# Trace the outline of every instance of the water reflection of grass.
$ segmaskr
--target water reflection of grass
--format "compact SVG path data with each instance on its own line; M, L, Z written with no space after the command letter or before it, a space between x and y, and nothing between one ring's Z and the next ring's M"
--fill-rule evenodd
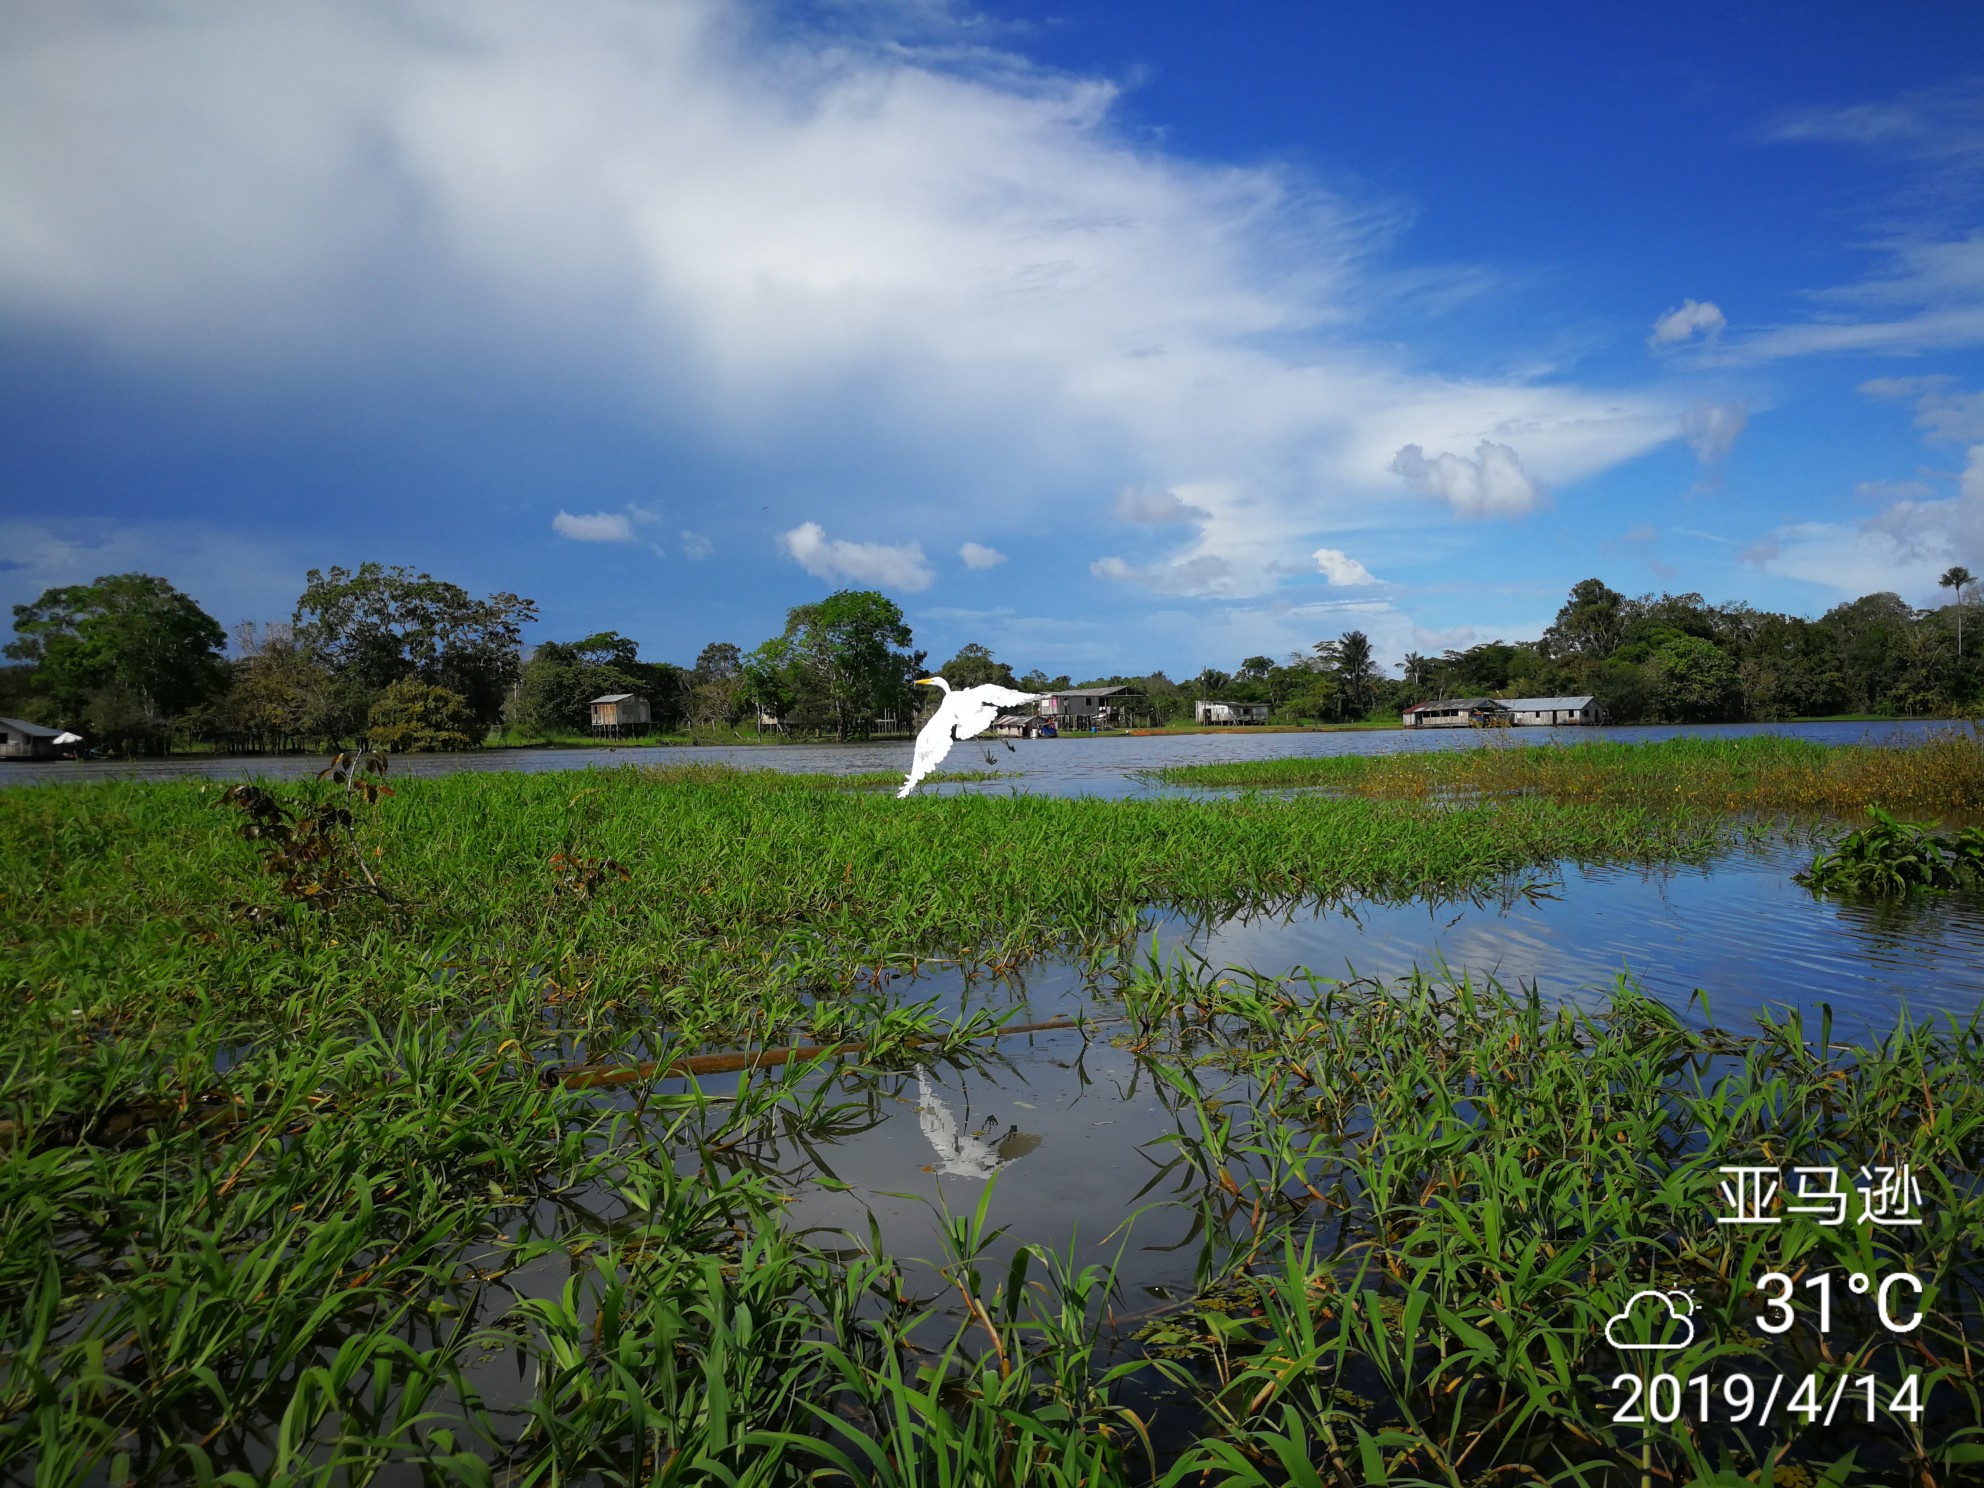
M1918 740L1874 746L1825 745L1773 734L1724 739L1684 737L1649 743L1600 742L1534 745L1500 737L1480 748L1392 754L1273 759L1173 767L1152 773L1168 784L1204 787L1325 787L1373 798L1417 799L1532 794L1564 801L1662 807L1685 806L1721 811L1795 811L1857 815L1870 806L1935 817L1984 815L1984 733L1973 727L1938 731Z
M1848 1076L1783 1030L1712 1045L1641 1000L1584 1021L1488 994L1330 988L1149 971L1117 980L1131 1040L1192 1116L1178 1159L1203 1213L1201 1274L1261 1300L1206 1356L1097 1363L1113 1278L1046 1243L989 1267L990 1204L948 1223L944 1296L922 1295L880 1243L838 1252L782 1222L793 1157L877 1119L871 1102L806 1063L755 1074L724 1101L654 1082L587 1092L543 1078L549 1065L846 1039L895 1064L964 1053L932 1007L903 1007L888 982L935 953L987 969L1075 943L1111 969L1111 938L1146 904L1228 912L1341 895L1459 894L1563 857L1651 861L1705 850L1723 829L1704 816L1533 799L1435 810L1410 801L1112 802L966 797L894 803L783 776L697 770L419 780L356 815L350 841L390 894L293 900L213 791L151 784L12 794L0 802L0 1121L0 1479L363 1481L391 1462L459 1481L1124 1483L1276 1481L1278 1460L1314 1460L1325 1481L1468 1480L1500 1462L1622 1461L1588 1344L1600 1287L1650 1264L1710 1282L1752 1262L1682 1213L1707 1165L1765 1151L1911 1158L1937 1179L1935 1226L1898 1241L1937 1283L1933 1368L1969 1366L1950 1329L1977 1324L1969 1273L1977 1134L1984 1124L1974 1037L1904 1033ZM1161 1463L1133 1403L1161 1372L1171 1377ZM1225 1067L1259 1098L1218 1107L1203 1085ZM1826 1259L1824 1236L1788 1262Z

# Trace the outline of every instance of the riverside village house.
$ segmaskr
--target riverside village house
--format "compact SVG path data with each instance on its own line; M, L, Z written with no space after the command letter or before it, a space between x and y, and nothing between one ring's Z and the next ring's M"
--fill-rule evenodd
M1039 716L1053 723L1060 732L1081 731L1132 726L1146 711L1142 694L1128 686L1116 685L1056 692L1043 697L1035 707Z
M1271 711L1271 705L1264 702L1240 702L1196 700L1194 704L1194 723L1200 725L1227 725L1266 724Z
M56 742L60 731L20 719L0 717L0 759L54 759L60 752Z
M1422 702L1403 710L1402 721L1406 728L1541 726L1593 726L1602 723L1602 711L1592 696L1571 696L1500 699L1481 697Z
M651 723L650 707L646 700L633 693L606 694L590 701L592 731L595 736L616 738L649 733Z

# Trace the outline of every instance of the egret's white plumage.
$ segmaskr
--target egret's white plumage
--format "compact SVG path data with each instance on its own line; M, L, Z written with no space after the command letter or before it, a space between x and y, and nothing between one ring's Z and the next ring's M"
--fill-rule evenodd
M906 797L944 758L954 743L981 735L1000 713L1046 695L1023 692L993 684L983 684L954 692L942 676L918 679L918 685L938 686L947 696L919 733L915 745L911 769L897 797Z

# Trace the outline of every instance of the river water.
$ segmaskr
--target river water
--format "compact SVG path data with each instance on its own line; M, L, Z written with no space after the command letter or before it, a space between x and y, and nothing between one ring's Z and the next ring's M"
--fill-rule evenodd
M943 766L950 770L994 769L1012 776L994 784L933 789L1019 790L1054 795L1084 794L1110 797L1161 792L1138 773L1173 765L1474 747L1485 737L1473 729L1360 729L1322 732L1268 732L1237 728L1223 733L1110 736L1071 735L1043 740L972 740L954 747ZM722 764L738 768L827 773L907 771L912 746L906 739L875 743L711 746L631 746L608 748L528 748L393 756L391 774L416 778L465 772L540 772L638 765ZM154 760L0 762L0 785L73 784L106 779L298 779L313 775L327 763L321 756L185 756ZM1656 740L1682 736L1725 737L1778 733L1832 745L1915 738L1950 724L1909 722L1703 725L1515 730L1492 738L1517 743Z

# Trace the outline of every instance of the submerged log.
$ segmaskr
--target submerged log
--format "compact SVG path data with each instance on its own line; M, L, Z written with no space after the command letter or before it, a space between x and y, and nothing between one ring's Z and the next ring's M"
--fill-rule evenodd
M38 1131L37 1150L84 1144L109 1147L138 1143L159 1130L228 1129L252 1121L256 1110L239 1096L211 1095L183 1105L151 1099L116 1102L102 1111L54 1118ZM596 1089L633 1083L652 1078L674 1078L742 1072L865 1052L872 1046L864 1040L838 1043L692 1055L627 1064L609 1063L540 1069L536 1076L542 1084L573 1089ZM1003 1026L970 1036L973 1041L1025 1034L1076 1030L1110 1020L1060 1020ZM12 1151L19 1141L23 1123L0 1118L0 1151ZM914 1036L903 1041L911 1049L944 1042L937 1036Z
M561 1084L568 1088L589 1089L635 1082L652 1077L665 1078L740 1072L868 1051L871 1046L862 1040L834 1044L790 1046L782 1048L683 1056L668 1061L654 1060L630 1064L606 1063L544 1070L540 1077L548 1084ZM974 1039L988 1039L1032 1033L1072 1030L1095 1024L1063 1019L1018 1025L1008 1025L970 1036ZM924 1036L905 1039L906 1047L915 1048L941 1042L940 1038Z

